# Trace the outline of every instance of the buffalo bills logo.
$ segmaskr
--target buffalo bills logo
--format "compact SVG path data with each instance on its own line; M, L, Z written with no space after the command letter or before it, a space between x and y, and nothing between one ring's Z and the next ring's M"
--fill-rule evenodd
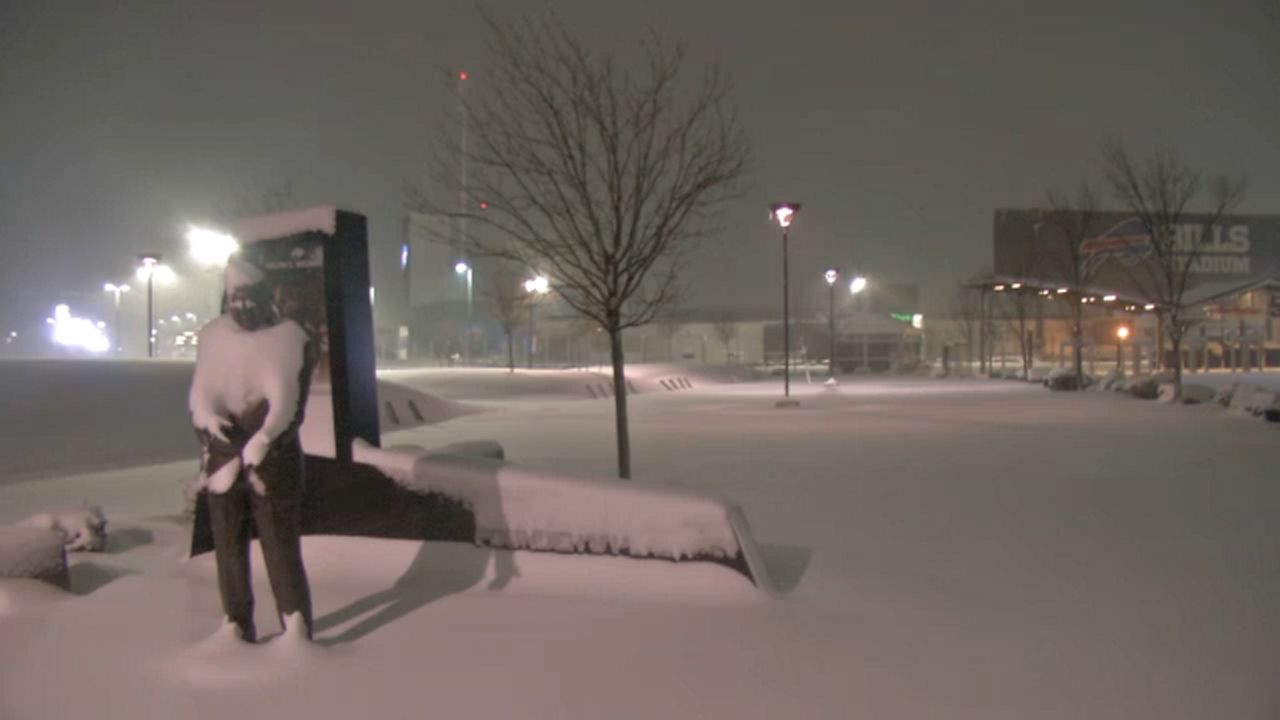
M1134 265L1152 252L1152 238L1145 226L1138 218L1127 218L1097 236L1086 238L1081 244L1080 248L1086 270L1095 269L1109 257L1114 257L1127 265Z

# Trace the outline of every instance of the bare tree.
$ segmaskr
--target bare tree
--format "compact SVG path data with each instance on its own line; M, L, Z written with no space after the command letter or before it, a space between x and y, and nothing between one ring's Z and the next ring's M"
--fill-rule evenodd
M515 362L514 353L514 333L528 320L530 307L530 296L520 285L519 276L504 263L492 272L488 286L481 292L481 296L486 303L491 314L503 330L507 341L509 371L514 373Z
M546 271L554 289L570 307L599 325L608 334L612 359L619 477L631 477L631 465L622 332L649 322L673 299L681 255L715 230L720 209L738 193L747 165L748 147L729 99L730 81L717 67L709 67L697 82L688 82L686 46L650 32L639 45L639 67L626 67L613 51L593 49L549 14L513 24L483 15L489 30L490 63L485 78L457 99L466 138L452 137L446 145L450 162L440 167L467 168L462 194L470 201L448 213L483 231L466 238L474 253L505 258Z
M731 355L731 344L736 340L738 333L738 324L733 313L727 310L723 310L716 313L712 319L712 330L725 349L726 359L726 365L730 364Z
M1034 291L1020 287L999 293L1004 317L1009 328L1018 338L1018 345L1023 371L1022 379L1029 379L1034 355L1034 344L1033 335L1030 331L1034 318L1035 306L1038 298Z
M981 333L982 314L980 294L971 288L962 285L955 289L950 299L950 313L966 346L966 360L971 369L975 344L975 334Z
M1202 172L1188 166L1177 151L1170 148L1157 148L1140 160L1133 159L1121 140L1113 139L1103 144L1108 179L1116 196L1143 226L1150 239L1148 256L1133 267L1130 273L1134 281L1157 306L1159 320L1171 343L1174 357L1174 400L1180 400L1182 395L1182 348L1184 337L1194 322L1185 299L1192 275L1205 248L1212 242L1221 220L1239 205L1245 186L1243 178L1232 179L1224 176L1205 177ZM1193 206L1203 194L1207 196L1207 212L1196 213Z
M1088 262L1083 249L1086 241L1097 233L1100 214L1098 197L1088 182L1082 182L1073 200L1058 192L1049 192L1048 207L1035 231L1052 233L1058 240L1051 248L1054 252L1045 259L1051 273L1062 282L1067 292L1054 297L1066 301L1069 307L1074 373L1079 380L1073 387L1083 388L1084 305L1083 301L1093 280L1095 265Z

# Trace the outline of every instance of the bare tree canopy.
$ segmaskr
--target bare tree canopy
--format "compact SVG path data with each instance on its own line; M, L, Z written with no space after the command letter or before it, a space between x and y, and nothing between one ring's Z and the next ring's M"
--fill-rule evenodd
M591 48L552 14L512 24L484 15L490 33L489 58L482 80L458 89L459 129L447 140L447 161L439 165L447 180L457 178L463 207L436 209L459 220L454 232L473 230L463 239L472 253L509 259L547 274L554 289L568 305L609 332L613 357L620 476L631 474L621 331L650 322L674 298L681 256L717 228L718 215L727 200L737 196L748 163L748 146L729 98L731 82L715 65L691 82L687 77L687 47L656 32L645 34L634 62L610 50Z
M1044 213L1042 222L1058 237L1054 253L1042 260L1052 265L1053 276L1065 279L1067 292L1064 296L1070 307L1073 367L1076 379L1083 379L1084 307L1082 300L1089 292L1097 266L1088 262L1084 252L1085 242L1099 231L1100 203L1096 193L1088 182L1082 182L1073 199L1061 192L1051 191L1048 195L1048 210ZM1084 382L1077 382L1073 387L1083 390Z
M1187 165L1177 150L1167 147L1156 148L1140 159L1134 159L1120 139L1110 139L1103 147L1107 178L1117 199L1141 222L1150 240L1149 257L1135 264L1131 273L1133 280L1157 306L1163 328L1168 334L1174 353L1174 399L1181 399L1182 340L1194 321L1185 300L1193 270L1224 218L1238 206L1245 188L1245 179L1222 176L1206 177L1202 172Z
M496 266L487 289L481 292L481 296L485 302L491 314L503 330L507 343L509 371L514 372L515 365L514 354L514 334L517 328L529 319L531 296L521 288L518 273L506 264Z
M459 94L459 106L466 137L454 136L448 141L448 161L440 167L466 167L465 208L450 211L483 231L465 239L477 253L508 258L548 273L556 290L572 308L605 326L623 329L647 323L673 298L680 255L715 228L719 208L739 191L749 152L729 99L730 83L725 75L712 66L692 89L685 79L686 46L650 32L640 44L640 69L632 71L613 52L590 49L554 16L540 16L528 23L504 23L487 16L492 64L483 79Z

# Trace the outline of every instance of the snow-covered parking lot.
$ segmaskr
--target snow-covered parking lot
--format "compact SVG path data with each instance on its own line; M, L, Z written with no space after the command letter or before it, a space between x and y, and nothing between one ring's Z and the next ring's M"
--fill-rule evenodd
M776 409L780 382L700 386L687 392L637 394L631 401L636 476L723 494L742 505L781 593L764 595L741 576L717 565L489 551L465 545L311 537L304 546L316 604L316 647L275 639L257 648L214 637L220 619L211 557L186 561L181 482L195 470L191 461L0 484L0 523L16 522L50 506L89 500L102 506L110 522L107 553L71 556L72 594L24 581L0 581L0 718L78 717L821 718L1269 718L1280 714L1280 491L1276 425L1228 415L1219 405L1167 406L1107 393L1051 393L1036 385L1005 382L858 379L832 390L796 384L800 408ZM533 469L608 476L613 466L611 401L543 395L507 403L488 395L481 413L390 435L385 443L436 446L463 440L497 439L511 462ZM265 577L257 577L259 628L267 636L275 626Z

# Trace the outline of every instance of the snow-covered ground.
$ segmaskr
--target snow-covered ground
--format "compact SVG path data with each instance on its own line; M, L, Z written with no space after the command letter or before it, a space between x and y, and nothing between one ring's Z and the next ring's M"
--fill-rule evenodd
M1275 425L1230 416L1219 406L1168 407L1108 393L1049 393L1039 386L1010 382L847 379L835 390L793 383L800 408L775 409L781 382L699 386L682 393L639 393L631 401L636 476L723 494L742 504L781 593L767 596L734 571L710 564L494 551L454 544L310 537L304 546L316 604L316 647L278 638L255 648L221 638L212 558L182 559L189 530L178 513L194 460L0 484L0 524L86 500L104 508L111 532L104 555L71 555L72 595L26 581L0 581L0 718L98 717L803 718L1266 718L1280 716L1280 528ZM481 374L463 375L442 398L483 401L491 411L388 435L386 443L433 447L474 438L500 441L512 462L531 469L606 476L613 470L612 404L538 391L537 402L504 401ZM257 576L259 630L266 636L276 627L265 577Z

